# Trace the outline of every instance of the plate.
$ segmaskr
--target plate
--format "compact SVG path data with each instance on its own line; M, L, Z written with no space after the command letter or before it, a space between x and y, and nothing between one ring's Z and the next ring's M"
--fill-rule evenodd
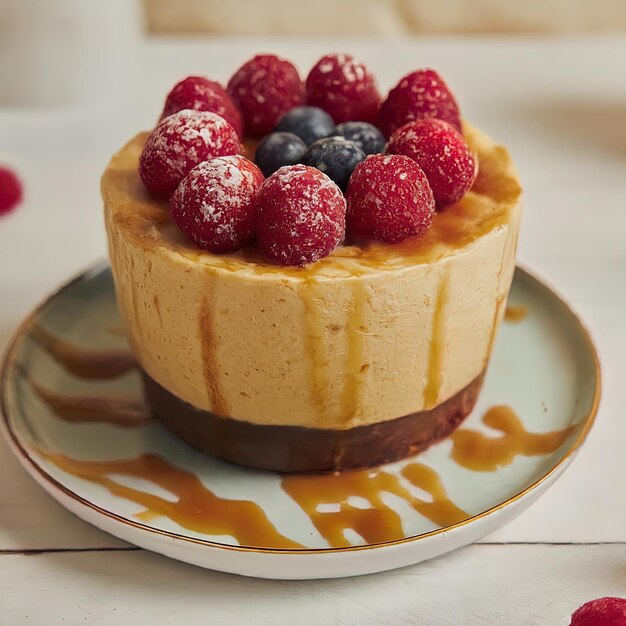
M7 350L1 376L2 425L11 447L28 472L62 505L93 525L135 545L203 567L250 576L286 579L329 578L373 573L424 561L473 542L511 520L548 489L570 464L591 428L599 401L600 377L597 355L589 335L574 313L548 286L518 267L483 389L476 408L454 435L414 458L370 470L315 476L286 476L245 468L202 455L164 430L144 409L139 376L117 311L110 269L102 264L70 281L44 302L25 320Z

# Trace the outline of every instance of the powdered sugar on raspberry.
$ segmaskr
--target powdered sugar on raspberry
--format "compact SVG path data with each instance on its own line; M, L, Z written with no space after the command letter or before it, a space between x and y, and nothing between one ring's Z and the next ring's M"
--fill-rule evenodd
M477 160L472 154L462 135L451 125L439 119L432 118L408 123L394 132L387 147L387 153L406 155L418 163L426 175L432 190L438 209L458 202L471 187L477 174Z
M380 108L376 117L376 123L387 138L398 128L411 121L433 117L446 121L461 131L460 111L456 100L442 77L433 69L416 70L402 78L399 82L390 92Z
M260 188L257 201L257 232L259 247L269 258L282 265L304 265L330 254L344 237L346 201L338 186L325 174L314 168L302 165L283 166L266 180Z
M234 127L240 137L243 137L243 119L235 104L224 88L217 82L201 76L188 76L176 84L169 93L166 99L161 119L184 109L189 109L213 112L223 117Z
M260 137L272 131L282 116L292 108L302 103L304 99L304 91L297 69L288 61L274 55L257 55L242 65L229 80L227 90L242 112L247 132L256 137Z
M322 108L330 114L336 123L341 123L347 121L372 121L380 103L381 97L377 87L376 80L363 64L350 55L346 54L333 54L322 57L311 70L306 80L307 100L308 104Z
M198 245L203 248L218 253L234 251L252 242L255 231L255 200L258 189L263 181L263 175L254 163L239 155L212 158L197 165L181 183L172 197L170 203L172 217L181 230Z
M151 192L157 195L168 195L173 192L180 182L195 165L207 159L217 156L237 154L241 148L236 131L225 119L215 113L191 110L184 110L163 119L148 138L140 159L139 172L144 183Z
M356 167L350 180L347 191L347 230L350 235L394 243L399 242L408 237L421 235L431 226L434 209L434 199L426 177L418 165L408 157L397 155L383 155L378 154L369 156Z

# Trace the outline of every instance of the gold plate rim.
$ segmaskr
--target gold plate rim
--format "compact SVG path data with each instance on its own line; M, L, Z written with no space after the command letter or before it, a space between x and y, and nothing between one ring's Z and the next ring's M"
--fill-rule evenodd
M594 394L589 413L582 419L583 425L567 452L551 469L523 490L483 512L451 525L416 535L390 541L354 546L341 547L292 549L231 545L188 536L152 527L108 511L77 494L50 475L34 460L11 427L9 420L7 399L10 376L18 344L27 331L31 323L56 296L91 274L98 274L109 267L105 260L91 265L62 284L41 301L22 321L12 335L4 352L0 373L0 425L12 449L22 463L28 465L46 483L81 505L117 523L171 539L215 549L249 553L302 555L311 554L340 553L384 548L406 544L445 534L490 516L525 497L569 463L585 441L595 421L601 399L601 366L597 349L589 330L568 302L543 278L521 265L516 265L516 272L520 272L546 290L568 311L582 335L593 359L595 382Z

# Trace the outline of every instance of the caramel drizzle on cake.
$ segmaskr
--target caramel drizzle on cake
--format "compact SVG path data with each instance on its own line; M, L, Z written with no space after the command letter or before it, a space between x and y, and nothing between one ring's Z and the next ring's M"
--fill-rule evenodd
M424 391L424 407L429 408L435 406L439 396L441 384L441 374L443 366L446 311L446 306L449 296L449 286L450 278L447 274L440 283L436 300L433 307L433 321L431 335L428 374L428 379Z
M310 367L311 393L311 404L316 407L321 420L328 413L328 397L327 388L330 383L327 370L326 337L326 327L322 317L319 313L319 306L315 294L315 280L306 278L300 285L299 294L303 305L304 325L304 339L306 343L306 353Z
M217 345L218 339L215 333L214 326L215 304L213 298L202 305L200 311L198 320L202 345L202 360L204 371L204 378L212 412L218 415L223 416L228 415L228 410L221 385L221 374L218 370L215 353L217 349ZM216 288L213 284L211 292Z
M310 267L303 268L273 265L253 246L224 255L217 255L200 249L184 237L170 218L166 202L151 197L144 188L136 166L149 133L139 133L114 159L102 180L106 203L119 203L121 208L115 212L113 220L118 226L126 228L145 249L164 247L213 269L252 274L279 274L304 281L313 274L317 277L342 278L366 275L374 270L397 270L418 264L433 262L449 254L451 248L461 249L489 232L506 224L510 212L519 202L521 190L515 171L505 148L490 143L468 124L463 124L463 133L469 145L478 155L480 169L473 186L459 202L435 214L430 229L421 237L410 237L399 243L389 244L372 241L339 245L331 255L316 261L313 273Z
M345 328L346 342L346 362L342 412L347 422L356 416L359 410L360 392L360 383L364 374L363 352L365 331L365 311L368 295L367 288L361 283L355 281L352 290L352 300L348 314Z
M578 425L572 425L560 430L543 433L532 433L527 431L519 418L511 407L504 405L492 406L481 419L485 425L501 433L500 437L492 437L481 432L467 429L459 429L451 435L453 445L451 456L459 465L474 471L492 471L512 463L517 455L530 456L541 456L555 452L567 439Z

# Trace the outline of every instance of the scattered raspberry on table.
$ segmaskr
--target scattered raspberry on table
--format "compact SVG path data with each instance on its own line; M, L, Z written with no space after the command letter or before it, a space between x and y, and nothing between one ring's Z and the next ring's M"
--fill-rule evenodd
M12 170L4 166L0 166L0 216L4 215L9 213L17 207L21 201L23 196L23 190L22 185L16 173Z
M571 618L570 626L626 626L626 599L615 597L603 597L585 603L574 612Z

